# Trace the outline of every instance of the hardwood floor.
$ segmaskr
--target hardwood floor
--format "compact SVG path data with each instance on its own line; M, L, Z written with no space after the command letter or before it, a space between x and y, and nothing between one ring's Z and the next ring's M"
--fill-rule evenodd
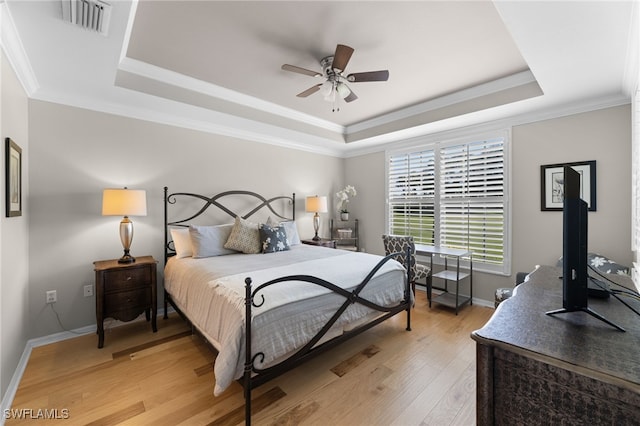
M428 308L424 292L418 291L416 306L412 313L412 332L405 331L406 317L402 314L366 332L343 345L256 389L253 394L253 424L279 425L475 425L475 345L469 336L470 332L481 327L492 315L493 309L475 306L462 308L457 316L445 307ZM92 334L40 347L33 350L12 406L13 413L40 418L37 424L112 425L234 425L244 423L243 388L235 382L222 396L214 397L212 364L216 353L175 314L168 320L158 320L158 333L152 333L147 322L137 321L106 331L104 349L97 349L97 336ZM19 425L34 420L10 418L6 425ZM59 418L52 420L41 419L52 416Z

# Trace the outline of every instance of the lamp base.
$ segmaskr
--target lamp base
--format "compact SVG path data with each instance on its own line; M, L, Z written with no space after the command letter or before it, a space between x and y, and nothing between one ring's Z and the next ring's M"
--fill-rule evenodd
M130 247L132 242L133 236L133 224L126 215L120 223L120 236L121 240L124 250L124 254L118 261L118 263L123 264L129 264L135 262L135 258L130 255Z
M134 257L130 255L128 250L126 250L123 256L119 259L118 258L118 263L123 264L128 264L136 262Z
M314 241L319 241L321 239L317 234L311 239Z

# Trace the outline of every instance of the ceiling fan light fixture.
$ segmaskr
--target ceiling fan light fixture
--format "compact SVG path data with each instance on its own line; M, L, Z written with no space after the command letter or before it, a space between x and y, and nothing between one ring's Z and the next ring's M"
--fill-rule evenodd
M348 74L346 77L343 73L355 49L345 45L337 44L335 52L333 56L325 56L320 62L323 71L321 75L320 73L293 65L287 64L281 65L283 70L315 77L323 77L326 79L323 83L319 83L296 95L299 97L305 98L314 93L319 92L321 93L325 101L333 103L333 111L340 111L335 101L342 99L348 103L355 101L359 98L346 83L348 82L352 83L382 81L387 81L389 77L388 70L371 71Z
M330 96L333 90L333 82L328 80L323 83L322 84L320 88L320 92L325 99Z
M340 96L343 99L350 95L351 91L346 84L339 82L336 87L336 90Z
M324 97L324 100L328 102L335 102L336 98L336 93L333 89L329 94Z

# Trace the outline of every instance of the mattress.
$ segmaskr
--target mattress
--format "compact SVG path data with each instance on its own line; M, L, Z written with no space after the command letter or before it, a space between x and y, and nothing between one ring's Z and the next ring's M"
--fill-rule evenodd
M219 395L236 379L242 377L245 357L244 337L245 325L245 279L250 276L253 288L274 278L293 275L311 275L328 281L347 290L355 289L382 258L375 255L297 244L287 251L267 254L235 254L198 259L190 258L170 258L165 268L165 287L178 307L219 352L214 364L215 383L214 394ZM345 299L341 296L323 287L300 281L288 281L267 287L256 296L261 305L252 309L252 353L263 352L264 360L255 367L264 368L275 364L308 342L328 321ZM359 295L381 306L397 306L404 298L406 271L396 260L385 263ZM352 304L340 317L326 339L339 334L361 320L377 313L360 304Z

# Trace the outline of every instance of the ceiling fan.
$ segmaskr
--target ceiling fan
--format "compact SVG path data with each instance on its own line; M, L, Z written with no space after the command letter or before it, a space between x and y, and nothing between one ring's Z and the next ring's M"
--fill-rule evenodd
M358 98L346 83L382 81L387 81L389 77L389 71L385 70L354 73L345 76L344 72L349 61L355 49L345 45L338 44L333 56L327 56L320 61L323 72L314 71L288 64L284 64L281 68L284 70L311 76L325 78L324 83L319 83L302 92L297 95L299 97L306 97L316 92L320 91L326 100L335 103L336 99L336 95L348 102L352 102Z

